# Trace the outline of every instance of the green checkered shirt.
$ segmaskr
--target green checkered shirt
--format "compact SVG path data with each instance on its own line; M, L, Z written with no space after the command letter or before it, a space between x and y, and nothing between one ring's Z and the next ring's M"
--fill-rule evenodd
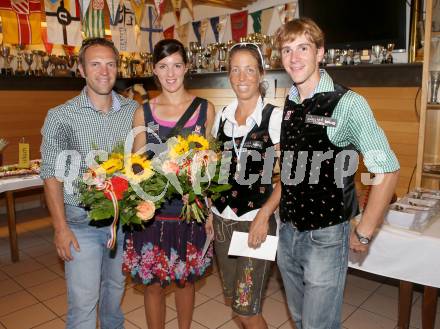
M112 91L112 109L107 113L95 109L89 100L86 91L86 86L78 96L61 105L49 110L41 132L43 137L41 147L42 163L40 177L44 179L55 177L72 175L76 179L71 183L72 189L64 179L64 203L79 206L78 180L87 169L86 158L91 150L102 150L110 153L118 142L125 142L126 137L132 126L134 112L139 105L134 101L123 97ZM57 163L57 158L64 151L72 152L80 155L79 169L68 156L68 160Z
M365 99L361 96L353 91L349 90L340 100L333 113L332 118L338 121L336 127L327 127L327 133L330 140L333 144L339 147L345 147L351 144L364 156L364 163L368 170L373 173L384 173L397 171L400 167L397 159L390 147L387 139L382 129L378 126L370 107ZM334 91L334 86L333 81L326 71L321 69L319 83L310 97L317 93ZM294 84L289 92L289 99L297 104L301 102L298 90Z

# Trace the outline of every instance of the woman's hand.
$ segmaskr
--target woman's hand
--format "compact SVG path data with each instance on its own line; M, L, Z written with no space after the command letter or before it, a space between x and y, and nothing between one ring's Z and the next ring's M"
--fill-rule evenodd
M213 220L213 216L212 212L210 212L207 219L205 224L205 228L206 234L208 239L213 240L214 238L214 231Z
M248 243L249 247L254 248L254 249L259 248L262 243L266 240L267 234L269 228L269 224L268 224L270 216L262 207L258 212L256 216L250 226L248 238Z

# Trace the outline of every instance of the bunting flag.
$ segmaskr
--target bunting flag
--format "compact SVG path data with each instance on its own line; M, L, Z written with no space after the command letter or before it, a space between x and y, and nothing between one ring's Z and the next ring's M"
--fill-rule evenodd
M142 16L143 16L144 4L145 1L141 0L130 0L131 6L131 8L134 13L136 21L136 22L139 26L141 24ZM123 2L122 0L121 3Z
M81 18L84 18L86 16L88 8L89 8L91 1L92 0L78 0L80 6L81 14Z
M91 0L91 3L84 17L83 24L83 29L86 38L105 37L104 16L104 0Z
M81 45L82 39L81 33L80 10L79 4L77 0L45 0L45 4L47 28L48 42L54 44Z
M13 44L19 44L23 45L28 44L37 44L41 43L41 35L40 31L41 21L41 5L39 0L0 0L0 14L2 21L3 42Z
M252 26L255 33L261 33L261 17L262 11L260 10L255 12L254 12L250 14L251 17L253 22Z
M190 24L188 23L181 25L176 28L177 38L184 46L188 46L189 44L189 32Z
M174 37L174 25L173 25L169 27L163 31L164 38L167 39L173 39Z
M228 40L232 39L231 27L230 24L227 24L229 19L229 15L223 15L219 17L219 22L217 26L217 29L219 37L219 42L222 43Z
M239 42L241 37L245 37L247 34L247 22L248 14L247 10L240 12L234 13L230 15L231 23L232 39L238 42L238 40Z
M212 34L208 33L210 22L208 18L206 18L201 20L200 29L199 27L201 40L201 45L205 46L208 44L213 42L214 41L214 37ZM209 38L208 39L208 35L210 35L213 37Z
M47 32L47 28L45 27L41 27L41 35L43 43L45 49L47 54L51 54L52 53L53 45L52 43L48 42Z
M116 47L119 51L123 51L134 52L138 51L136 43L135 22L135 14L131 7L132 3L130 0L124 0L119 6L118 12L115 20L115 24L110 25L111 32L113 41Z
M154 0L154 4L157 14L159 18L160 19L163 12L164 12L165 6L165 1L163 0Z
M274 35L278 29L282 24L282 23L278 14L275 14L276 8L275 9L274 7L263 10L261 17L261 26L262 24L261 32L266 35Z
M109 16L110 24L115 24L116 16L118 12L120 0L106 0L108 8L109 8Z
M138 40L139 48L141 52L146 52L153 53L154 45L163 38L163 28L161 24L160 20L153 6L145 4L144 6L143 15L140 25L140 31Z
M198 43L201 44L201 32L200 34L201 21L194 21L196 22L192 22L193 30L194 34L196 37Z
M192 0L185 0L185 2L192 18L193 21L194 19L193 4Z
M171 0L171 2L173 9L175 15L178 23L180 23L180 16L181 12L182 0Z
M219 42L219 32L218 25L219 27L220 17L218 16L216 17L214 17L210 18L210 24L214 35L215 41L215 42Z

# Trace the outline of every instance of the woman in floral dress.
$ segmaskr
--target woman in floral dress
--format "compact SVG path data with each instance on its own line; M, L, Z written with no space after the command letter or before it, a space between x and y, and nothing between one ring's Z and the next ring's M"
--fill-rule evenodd
M208 234L213 232L206 232L204 224L184 221L179 217L184 203L180 198L166 203L156 213L153 219L146 223L146 230L126 233L123 270L132 276L135 281L145 285L144 293L145 311L149 329L164 328L165 320L165 297L164 288L174 282L177 286L175 294L179 328L189 329L191 325L195 293L194 282L202 276L211 263L212 248L203 256L202 251ZM183 127L177 134L184 135L193 133L204 135L211 131L215 111L212 104L189 93L184 87L183 82L188 69L188 63L184 47L178 40L166 39L156 44L153 54L154 76L161 90L160 94L135 112L133 127L145 126L149 128L147 133L137 135L134 142L134 151L138 151L148 143L158 144L157 135L164 143L179 120L189 108L196 107L194 114L187 120Z

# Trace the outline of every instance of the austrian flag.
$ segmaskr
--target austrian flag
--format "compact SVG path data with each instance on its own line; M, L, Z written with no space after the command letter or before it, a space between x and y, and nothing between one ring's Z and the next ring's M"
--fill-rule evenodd
M19 44L23 45L28 44L37 44L41 43L41 34L40 30L41 26L41 6L39 0L0 0L0 15L2 19L3 33L3 42L13 44Z

